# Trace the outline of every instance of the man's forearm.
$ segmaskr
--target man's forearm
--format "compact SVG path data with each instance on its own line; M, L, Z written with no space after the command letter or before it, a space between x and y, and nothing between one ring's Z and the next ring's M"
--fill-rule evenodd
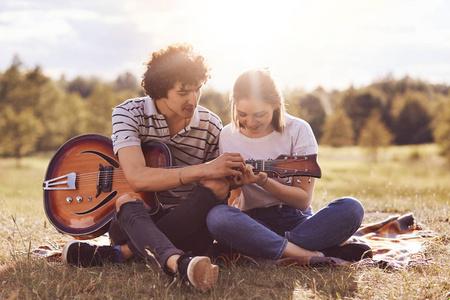
M129 177L128 181L135 192L152 191L163 191L175 188L182 185L199 181L206 178L207 176L201 165L190 166L170 169L158 168L143 167L136 170Z

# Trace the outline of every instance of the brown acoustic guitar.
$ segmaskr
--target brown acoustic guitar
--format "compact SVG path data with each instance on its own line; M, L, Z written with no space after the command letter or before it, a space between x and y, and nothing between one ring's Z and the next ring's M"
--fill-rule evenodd
M115 200L122 195L133 191L126 179L118 161L112 150L112 142L109 138L95 134L86 134L71 139L59 148L49 163L43 184L44 196L44 209L48 219L59 232L70 235L78 239L89 239L97 237L107 232L109 224L115 213ZM298 176L321 177L321 171L315 154L305 156L282 156L273 160L250 160L246 162L253 166L255 171L265 171L271 176L281 177ZM155 168L172 168L172 157L169 147L161 142L153 141L142 145L143 152L147 166ZM160 206L157 193L151 192L139 193L145 203L155 210Z

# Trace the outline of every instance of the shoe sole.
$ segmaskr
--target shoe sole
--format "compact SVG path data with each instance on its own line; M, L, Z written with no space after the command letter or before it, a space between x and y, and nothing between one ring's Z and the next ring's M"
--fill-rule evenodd
M196 288L204 292L212 288L216 284L218 277L219 269L217 265L212 264L210 258L205 256L197 256L192 259L188 266L187 271L187 276L190 283Z
M67 256L68 250L72 244L78 243L80 242L76 240L72 240L65 244L62 251L62 261L66 264L70 264L67 260Z

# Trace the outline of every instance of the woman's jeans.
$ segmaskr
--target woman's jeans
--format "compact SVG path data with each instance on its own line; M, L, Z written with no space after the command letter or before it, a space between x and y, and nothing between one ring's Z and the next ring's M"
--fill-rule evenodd
M155 215L151 216L144 206L142 201L136 201L123 204L111 223L109 230L109 235L113 245L120 245L127 244L135 256L142 258L149 258L153 256L161 267L165 268L166 262L169 257L177 254L181 255L186 251L191 251L194 255L204 254L209 248L213 240L207 229L206 222L207 215L211 208L224 202L217 199L213 192L207 188L198 185L191 194L181 201L179 205L171 209L162 209Z
M345 197L333 201L313 215L311 210L304 211L285 205L253 209L243 212L237 208L224 205L218 205L211 209L207 217L207 226L213 237L222 245L251 256L272 259L278 259L282 256L288 241L305 249L313 251L320 251L330 247L339 245L351 237L360 227L364 214L364 209L359 201L350 197Z

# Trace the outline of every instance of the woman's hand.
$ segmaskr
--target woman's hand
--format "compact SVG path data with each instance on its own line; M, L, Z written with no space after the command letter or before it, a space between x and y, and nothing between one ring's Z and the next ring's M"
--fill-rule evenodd
M268 178L268 177L267 173L263 172L259 172L258 174L254 174L252 166L247 164L243 170L242 175L242 184L250 184L255 183L260 186L262 186L267 182Z

